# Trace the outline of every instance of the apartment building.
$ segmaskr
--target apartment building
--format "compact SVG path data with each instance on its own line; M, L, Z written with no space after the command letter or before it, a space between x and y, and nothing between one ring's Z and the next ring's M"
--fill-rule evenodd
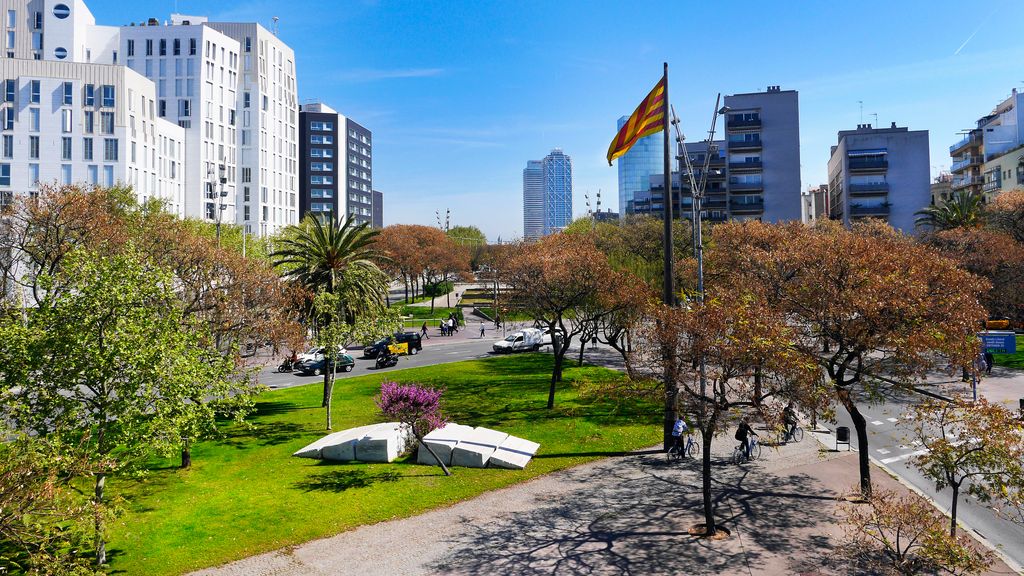
M864 218L884 219L895 228L911 234L915 227L915 213L931 203L930 170L928 132L924 130L913 131L893 124L887 128L874 128L869 124L858 125L857 129L838 132L838 145L832 147L828 165L829 183L829 217L841 221L848 226L854 221Z
M952 191L964 191L982 195L987 202L1000 192L1021 186L1024 182L1024 172L1017 172L1024 153L1024 117L1022 110L1024 95L1014 88L1009 96L999 103L991 112L977 120L976 127L966 132L961 140L949 148L952 160L951 171L953 175Z
M300 175L300 214L304 216L309 213L326 218L329 213L336 219L350 218L357 223L372 223L374 210L372 182L372 132L323 103L311 102L300 106Z
M343 117L345 141L347 145L345 166L347 171L345 191L346 197L346 212L357 223L372 223L373 217L372 160L372 132L350 118Z
M700 182L705 160L708 164L708 172L704 190L705 196L701 205L702 220L718 222L727 220L729 216L729 206L727 180L725 169L726 161L724 141L712 141L710 148L706 142L687 143L685 148L694 172L694 180ZM646 190L635 192L632 200L628 201L626 208L627 214L645 214L662 217L664 209L664 176L660 172L649 176ZM683 169L672 173L672 203L673 217L692 219L692 205L691 184L688 170L684 165ZM681 148L677 155L682 156Z
M140 200L161 199L172 212L184 216L190 201L185 177L186 149L184 129L158 116L154 84L143 76L118 64L117 28L95 26L95 19L82 2L7 1L0 3L0 12L5 22L6 58L0 60L4 91L0 114L0 201L7 202L16 194L36 194L41 184L74 184L111 186L121 182L133 186Z

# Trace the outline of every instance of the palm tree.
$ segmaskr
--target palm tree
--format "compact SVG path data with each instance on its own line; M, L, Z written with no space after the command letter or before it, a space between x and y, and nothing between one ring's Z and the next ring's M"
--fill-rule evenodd
M326 223L315 217L308 217L301 224L288 227L271 256L274 266L283 271L282 276L298 283L312 294L324 291L341 297L348 321L352 321L357 314L383 307L386 303L388 277L377 265L385 259L374 247L375 238L380 232L370 229L368 223L354 224L349 217L340 222L328 217Z
M947 230L957 228L972 228L981 224L982 212L982 197L968 192L954 192L950 198L937 205L929 206L915 213L918 217L915 221L916 226L929 226L936 231Z

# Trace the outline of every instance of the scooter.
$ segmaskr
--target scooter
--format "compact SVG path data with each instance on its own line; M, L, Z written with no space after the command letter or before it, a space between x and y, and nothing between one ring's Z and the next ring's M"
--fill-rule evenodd
M375 366L379 369L396 366L398 361L398 355L397 355L385 350L378 355Z
M290 359L286 358L282 363L282 364L278 366L277 371L279 373L291 373L294 369L294 365Z

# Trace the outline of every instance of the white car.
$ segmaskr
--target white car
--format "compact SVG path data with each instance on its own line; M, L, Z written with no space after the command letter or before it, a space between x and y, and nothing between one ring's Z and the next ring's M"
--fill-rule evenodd
M541 329L542 331L541 341L540 346L552 346L551 331L549 327L545 327ZM559 340L564 340L564 334L562 330L558 328L555 328L555 332L556 336Z
M525 351L537 351L542 345L542 333L540 329L528 328L523 330L512 333L502 340L495 342L492 346L493 350L499 353Z
M323 359L323 347L314 347L301 354L298 354L297 358L298 362L302 362L306 360L313 361L318 361ZM338 355L347 354L347 349L340 345L338 347Z

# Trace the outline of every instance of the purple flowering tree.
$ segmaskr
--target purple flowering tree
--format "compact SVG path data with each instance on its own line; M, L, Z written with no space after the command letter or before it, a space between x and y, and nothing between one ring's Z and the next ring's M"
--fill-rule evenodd
M376 398L376 403L382 414L387 417L410 426L416 438L428 451L440 465L445 475L450 477L451 473L445 464L423 440L424 436L433 430L443 427L447 422L441 413L440 401L443 390L422 387L415 384L404 385L394 382L386 381L382 383L380 395Z

